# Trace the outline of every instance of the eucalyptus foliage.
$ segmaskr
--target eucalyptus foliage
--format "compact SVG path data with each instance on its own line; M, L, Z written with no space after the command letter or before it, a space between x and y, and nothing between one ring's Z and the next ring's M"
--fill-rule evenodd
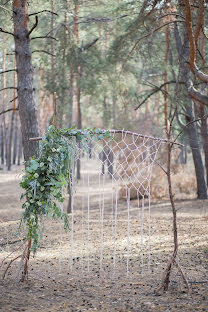
M62 191L64 187L70 187L70 174L76 163L77 143L81 144L83 148L87 148L89 138L97 141L109 136L109 132L104 130L94 129L77 130L76 128L66 128L60 130L50 126L40 143L39 155L37 158L33 157L26 163L25 174L20 185L26 192L20 197L26 199L22 206L24 210L21 223L25 223L27 230L27 239L32 241L32 245L31 250L36 251L38 245L41 232L40 227L44 216L49 217L58 218L64 221L64 228L69 230L68 216L61 209L59 203L63 203L64 199L63 193Z

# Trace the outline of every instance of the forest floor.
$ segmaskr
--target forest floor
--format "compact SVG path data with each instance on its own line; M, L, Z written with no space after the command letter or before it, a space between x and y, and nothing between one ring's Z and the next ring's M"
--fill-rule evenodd
M0 311L45 311L49 312L62 311L104 311L109 312L118 311L122 312L175 311L208 311L208 201L187 200L175 202L178 210L179 250L179 262L185 273L189 282L191 290L188 294L181 278L175 267L172 274L169 291L157 296L155 291L160 285L162 274L173 249L171 209L168 201L153 202L151 210L151 255L148 254L149 242L148 229L148 209L145 208L143 225L137 216L137 201L131 201L131 212L129 222L130 239L126 246L128 222L126 218L126 203L119 200L118 207L119 211L116 231L117 239L113 240L115 229L112 224L110 209L105 212L110 217L103 221L103 245L102 250L97 242L100 236L99 211L94 206L90 213L90 223L86 224L86 217L83 221L81 209L74 217L74 234L73 242L69 233L65 233L57 220L47 221L41 247L34 258L32 257L30 263L28 280L23 283L18 283L16 278L18 269L18 262L13 263L4 280L0 279ZM20 239L22 234L16 234L21 214L21 206L19 199L21 192L19 185L21 170L15 167L10 174L0 170L0 266L2 261L10 252L15 251L0 268L1 277L10 260L18 254L17 248L22 244ZM126 268L127 258L129 262L129 275L126 277ZM143 226L143 238L138 231ZM141 248L141 238L144 242ZM101 265L103 270L99 271ZM72 271L70 269L73 262Z

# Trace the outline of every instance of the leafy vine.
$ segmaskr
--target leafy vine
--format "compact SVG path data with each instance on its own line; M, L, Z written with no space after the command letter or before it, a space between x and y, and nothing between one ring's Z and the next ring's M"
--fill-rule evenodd
M40 222L43 221L43 217L53 217L58 218L64 221L64 228L69 229L68 217L67 214L63 213L58 203L61 203L65 200L62 192L63 187L70 187L69 179L70 173L75 164L77 149L77 143L82 144L83 148L87 148L89 139L97 141L110 136L108 131L96 129L91 129L77 130L75 127L58 130L51 125L40 143L39 153L38 157L33 157L26 163L25 174L20 185L25 191L21 196L25 201L22 206L24 210L22 217L21 224L24 223L26 225L27 235L27 240L31 242L31 251L35 252L38 248L40 235Z

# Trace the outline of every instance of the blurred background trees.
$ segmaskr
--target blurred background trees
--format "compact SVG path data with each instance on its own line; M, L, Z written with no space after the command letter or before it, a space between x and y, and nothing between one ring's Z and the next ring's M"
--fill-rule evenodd
M56 126L60 128L75 125L79 127L122 128L156 136L165 136L174 112L173 132L176 136L184 128L182 135L178 138L184 145L177 157L176 162L184 163L192 160L197 182L197 197L203 199L207 198L208 154L207 109L208 104L207 89L207 33L206 20L208 9L206 0L190 1L151 0L145 1L131 0L127 1L119 0L73 0L47 1L40 0L28 2L29 30L38 22L29 37L33 69L33 96L37 111L39 127L41 135L52 121L55 102L57 107ZM12 164L20 162L22 151L22 140L18 110L21 105L18 93L18 72L14 71L2 72L16 68L14 27L12 21L14 1L1 0L0 5L0 39L1 43L0 56L1 71L0 124L0 142L1 164L10 169Z

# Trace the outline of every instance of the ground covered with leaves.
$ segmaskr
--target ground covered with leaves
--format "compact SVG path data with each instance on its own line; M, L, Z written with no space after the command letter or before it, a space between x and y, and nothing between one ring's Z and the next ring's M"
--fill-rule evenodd
M126 262L127 258L126 231L127 227L126 212L126 203L120 200L118 206L120 213L118 217L116 248L116 265L113 266L114 257L113 250L112 228L110 208L106 210L106 215L109 214L109 221L106 217L103 227L103 270L100 272L100 247L97 242L100 235L99 212L95 205L91 212L90 234L89 245L83 244L83 237L88 235L86 227L82 225L81 211L74 216L74 231L73 252L71 246L71 234L63 231L59 221L54 220L47 222L40 248L36 255L30 262L28 281L21 283L17 283L18 261L13 262L4 279L0 281L0 311L7 311L121 311L125 312L132 311L208 311L208 237L207 233L208 215L208 201L187 200L177 202L178 214L179 246L179 261L189 281L191 292L187 294L186 289L179 274L175 268L171 277L170 290L158 296L155 292L160 284L163 271L173 248L171 212L169 203L165 201L153 202L151 213L151 258L148 268L148 252L146 246L148 242L147 227L148 209L145 210L144 223L144 247L141 251L141 239L139 231L141 225L137 215L137 201L131 201L130 233L129 276L126 276ZM12 252L15 252L6 259L0 269L1 278L10 261L21 252L23 234L16 235L21 213L21 206L19 199L21 192L19 186L20 170L13 170L11 173L0 172L0 262Z

